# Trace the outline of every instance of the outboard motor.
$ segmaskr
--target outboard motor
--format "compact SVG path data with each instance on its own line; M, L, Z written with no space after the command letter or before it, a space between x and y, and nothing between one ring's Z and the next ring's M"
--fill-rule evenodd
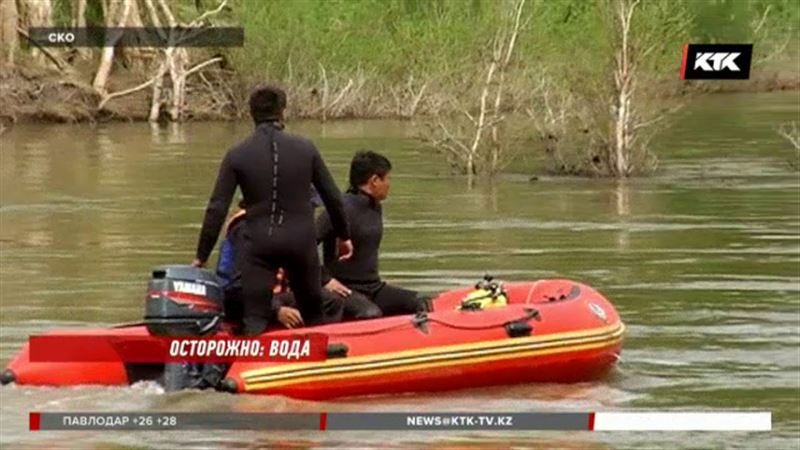
M165 265L153 270L147 293L145 312L145 324L150 333L157 336L177 337L182 336L203 336L212 334L218 330L223 318L223 291L214 272L185 265Z
M153 270L146 297L145 322L148 331L153 335L165 337L186 337L211 335L219 329L223 318L224 293L215 274L210 271L185 265L165 265ZM184 363L165 363L157 380L168 392L191 388L203 389L216 387L227 371L227 365L220 363ZM135 369L132 365L128 370Z

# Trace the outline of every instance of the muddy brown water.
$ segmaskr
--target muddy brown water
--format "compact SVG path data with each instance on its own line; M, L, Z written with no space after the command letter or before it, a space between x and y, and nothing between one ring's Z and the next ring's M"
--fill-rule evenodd
M796 154L772 129L779 122L798 118L799 92L735 94L698 98L655 143L663 170L655 177L625 181L544 177L533 183L526 174L510 174L468 190L463 179L450 177L440 159L414 142L410 124L394 122L293 123L290 128L313 137L342 184L352 151L364 147L386 152L395 166L391 196L385 207L386 233L381 260L383 277L398 284L431 293L472 284L487 271L507 281L567 276L600 289L617 307L629 328L621 362L607 380L573 385L526 385L423 395L360 398L326 402L307 402L278 397L195 392L165 393L156 386L51 388L8 386L1 387L2 447L182 448L248 448L254 446L338 447L552 448L696 447L797 448L800 437L800 179L787 163ZM155 129L139 123L102 125L24 125L5 132L0 153L0 360L4 365L29 335L56 328L97 327L140 319L148 270L161 263L190 262L212 178L224 149L248 133L250 124L200 123ZM361 432L111 432L29 433L28 411L588 411L592 410L772 410L775 429L769 433L681 433Z

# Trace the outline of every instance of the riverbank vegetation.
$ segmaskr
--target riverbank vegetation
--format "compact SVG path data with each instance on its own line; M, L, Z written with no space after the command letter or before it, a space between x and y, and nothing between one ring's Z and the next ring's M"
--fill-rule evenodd
M3 45L0 69L0 119L5 125L20 120L90 121L114 119L164 121L244 118L247 93L255 83L267 80L283 85L290 94L290 117L324 120L351 118L399 118L420 121L420 140L449 160L455 172L487 176L509 167L521 153L543 153L550 173L622 177L655 171L658 160L647 144L669 120L670 115L693 93L726 90L764 90L800 87L798 29L800 6L795 0L337 0L318 1L208 0L1 0L0 5L0 36ZM243 26L246 44L239 48L40 48L26 38L30 26ZM678 79L682 47L685 42L754 42L752 80L731 82L682 82Z

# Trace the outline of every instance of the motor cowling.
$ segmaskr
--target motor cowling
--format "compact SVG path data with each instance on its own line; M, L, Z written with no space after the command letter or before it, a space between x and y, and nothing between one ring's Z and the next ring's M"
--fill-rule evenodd
M202 336L212 334L218 330L224 316L223 307L223 291L215 274L207 270L185 265L167 265L153 269L146 296L145 315L145 324L151 334L159 336Z

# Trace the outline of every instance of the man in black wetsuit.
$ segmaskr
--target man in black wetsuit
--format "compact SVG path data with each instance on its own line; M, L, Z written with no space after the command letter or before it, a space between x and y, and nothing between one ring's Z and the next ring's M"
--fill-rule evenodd
M224 239L220 247L216 273L219 280L221 280L224 294L224 311L226 321L237 330L241 328L243 317L243 298L241 282L241 260L245 239L245 221L246 213L245 204L242 200L239 204L239 210L229 219L224 228ZM280 295L276 295L272 302L272 316L286 328L294 328L302 325L302 317L295 304L284 306L279 300ZM335 308L339 305L326 305L332 296L324 295L323 311L328 319L338 320L340 314ZM279 270L276 281L279 285L283 285L283 273ZM272 293L277 294L275 287ZM339 299L334 299L339 303Z
M225 226L224 239L220 247L216 273L223 285L225 319L236 329L241 328L243 312L243 299L241 283L242 250L245 240L245 230L246 206L243 201L239 203L239 210L228 221ZM363 295L356 292L348 295L346 303L344 297L327 289L323 289L322 304L323 313L328 321L335 322L342 320L359 320L379 317L383 314L378 307ZM275 317L277 322L287 328L296 328L304 325L302 316L297 308L297 303L293 292L286 290L286 280L283 271L279 269L276 285L273 289L273 293L271 317ZM321 201L317 204L312 200L313 206L321 205Z
M262 334L270 321L272 292L278 268L285 268L292 289L297 295L299 309L306 324L323 323L320 270L316 244L310 185L317 189L330 218L339 258L348 259L353 250L340 193L317 149L310 140L283 132L283 114L286 104L286 95L281 89L260 85L250 96L250 112L257 128L248 138L228 151L222 161L214 189L210 198L200 234L194 266L204 266L216 242L236 188L240 187L248 210L245 220L245 236L242 264L243 315L244 335Z
M346 212L355 249L353 257L345 261L337 259L335 254L336 240L335 228L331 216L325 213L321 214L317 222L318 239L323 245L324 272L323 279L326 289L333 291L344 297L346 303L348 296L360 293L372 300L381 310L384 316L413 313L430 310L429 300L420 296L417 292L390 285L380 279L378 267L379 249L383 234L383 227L381 202L387 198L389 192L391 164L383 155L370 151L359 151L352 159L350 171L350 187L343 197Z

